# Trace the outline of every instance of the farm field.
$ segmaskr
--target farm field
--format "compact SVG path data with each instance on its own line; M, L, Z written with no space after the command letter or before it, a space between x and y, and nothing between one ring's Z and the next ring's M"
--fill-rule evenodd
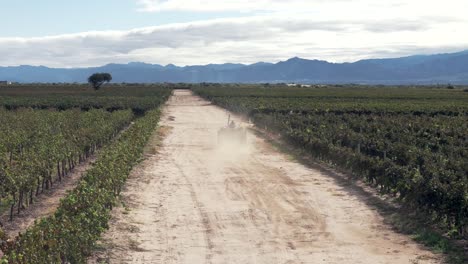
M468 93L460 89L446 89L399 87L390 88L354 87L343 88L331 87L309 89L276 87L269 89L260 86L237 89L230 87L205 87L194 89L197 93L218 105L240 114L247 116L258 126L282 135L286 141L305 150L310 155L343 169L377 188L380 192L397 198L404 206L426 212L445 229L455 235L465 236L468 231Z
M225 125L230 113L189 91L176 90L163 111L160 137L150 141L149 150L146 160L133 171L122 193L122 205L114 210L110 228L105 234L89 263L443 263L443 257L430 251L407 236L397 232L388 225L372 204L372 199L349 183L345 184L332 171L304 165L278 150L255 133L249 132L246 145L238 144L218 146L216 132ZM230 114L234 121L242 126L252 127L245 118ZM221 98L227 101L228 97L222 96L226 88L216 88L210 89L211 95L219 93ZM193 88L199 94L206 92L205 88ZM218 98L211 97L214 103Z
M81 262L107 223L109 211L129 171L138 159L147 139L153 132L159 118L159 106L166 101L172 90L159 86L109 86L97 92L91 90L83 85L16 85L1 88L0 93L0 142L0 208L2 212L0 235L1 253L9 263L53 263L62 261Z
M2 227L0 231L0 253L8 263L441 263L464 263L461 255L448 257L443 254L446 240L435 240L434 244L418 243L410 236L395 229L379 205L388 203L393 211L426 216L425 225L433 227L446 237L461 242L466 235L467 215L467 152L468 94L460 89L448 89L397 87L325 87L299 88L274 85L242 85L196 84L179 86L192 90L172 90L173 85L107 85L95 92L85 85L12 85L0 88L0 208ZM247 131L247 142L220 142L217 134L229 118ZM306 163L295 156L297 152L310 159ZM282 145L295 150L290 153Z
M103 89L96 91L89 89L89 85L77 84L25 84L19 85L1 86L0 93L0 105L4 108L10 110L23 107L27 107L37 109L49 109L51 108L61 110L76 108L83 110L96 109L104 109L109 111L131 109L137 114L144 113L144 111L156 108L164 101L167 96L167 88L162 85L115 84L113 85L108 85L108 89Z

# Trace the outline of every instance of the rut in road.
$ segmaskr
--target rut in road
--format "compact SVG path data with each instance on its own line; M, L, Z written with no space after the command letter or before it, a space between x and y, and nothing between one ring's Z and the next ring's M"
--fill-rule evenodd
M217 130L226 124L228 113L187 91L176 91L165 107L160 129L166 132L161 143L153 140L152 145L160 144L157 155L148 155L147 159L134 170L122 195L126 206L114 210L110 230L103 236L102 249L89 262L129 263L341 263L440 263L441 258L422 248L406 236L396 233L388 226L384 224L381 216L364 202L364 197L350 191L336 183L334 179L325 173L302 165L280 153L255 135L249 134L247 146L234 146L221 148L217 147Z

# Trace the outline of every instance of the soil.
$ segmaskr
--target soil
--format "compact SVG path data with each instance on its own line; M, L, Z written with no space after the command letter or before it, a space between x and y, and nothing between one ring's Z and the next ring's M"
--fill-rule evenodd
M150 142L146 158L132 173L122 194L122 206L115 208L109 230L105 233L97 251L88 263L315 263L442 263L442 256L435 255L406 236L398 233L384 223L384 217L373 207L366 202L368 197L341 183L327 171L304 165L276 149L272 145L253 133L249 133L247 145L237 143L217 145L217 131L227 123L229 113L194 95L189 91L176 91L165 107L160 130L164 133ZM248 125L239 118L231 115L237 124Z

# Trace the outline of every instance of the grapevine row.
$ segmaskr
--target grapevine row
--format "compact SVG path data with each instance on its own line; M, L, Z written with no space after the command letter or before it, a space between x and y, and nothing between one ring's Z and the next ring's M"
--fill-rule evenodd
M427 212L439 223L461 235L467 235L468 225L468 96L461 91L445 91L425 89L393 90L389 88L377 88L360 90L344 89L301 89L279 88L268 89L259 86L246 88L218 87L199 87L194 90L200 95L229 110L249 116L257 125L281 134L291 143L304 149L317 158L334 164L372 184L383 193L397 197L405 206Z
M42 219L12 242L4 244L2 250L5 254L3 261L10 263L85 263L86 257L90 252L102 232L107 229L107 224L110 217L110 211L119 193L133 166L137 163L141 156L143 148L156 127L159 117L159 110L151 110L144 117L137 119L131 127L122 133L120 137L101 150L93 167L87 171L77 187L62 200L60 206L53 216Z
M77 164L90 156L99 147L104 145L122 129L129 124L133 117L133 113L129 110L116 111L111 113L103 110L93 110L82 112L78 110L56 111L22 109L17 111L0 110L0 202L10 203L10 220L13 220L14 206L17 212L34 202L34 197L52 186L56 180L61 181Z

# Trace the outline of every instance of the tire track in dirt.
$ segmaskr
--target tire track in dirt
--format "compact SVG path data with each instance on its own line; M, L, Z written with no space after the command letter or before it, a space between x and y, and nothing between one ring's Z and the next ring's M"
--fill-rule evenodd
M126 206L114 210L110 229L104 236L100 249L89 263L287 263L440 263L442 258L426 250L405 236L394 232L377 212L365 203L365 197L340 184L326 172L304 166L277 151L257 136L249 134L247 146L232 145L221 148L217 146L217 130L226 123L228 113L187 91L176 91L165 107L161 125L166 128L171 127L164 136L162 142L152 141L149 147L160 146L158 155L151 155L134 170L122 195ZM238 118L234 118L237 123L242 123Z
M207 247L208 250L211 251L211 250L214 246L210 238L210 237L212 230L209 217L205 210L204 211L203 206L200 202L197 197L197 195L191 183L190 183L188 178L180 167L176 165L176 166L179 170L181 174L184 178L188 185L190 189L190 194L195 206L199 213L202 222L205 229L206 230L204 234ZM212 256L211 252L206 253L205 256L206 263L211 263L211 256ZM176 162L173 163L176 164Z

